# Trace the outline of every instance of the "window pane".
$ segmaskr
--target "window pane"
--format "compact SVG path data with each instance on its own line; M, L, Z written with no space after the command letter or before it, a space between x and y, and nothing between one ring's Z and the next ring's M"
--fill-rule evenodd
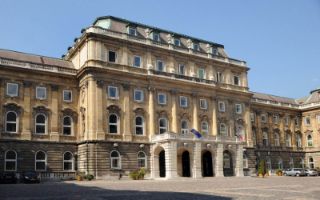
M141 63L141 58L139 56L135 56L134 59L134 66L136 67L140 67Z
M63 130L63 134L66 135L71 135L71 127L64 127Z
M71 118L69 117L64 117L64 125L71 125Z
M111 157L115 158L119 157L119 153L117 151L113 151L111 154Z
M7 115L7 121L12 121L10 122L16 121L17 116L16 115L14 112L8 112Z
M143 128L141 127L136 127L136 134L139 135L143 135Z
M7 95L12 96L17 96L18 94L18 84L12 84L8 83L7 86Z
M143 123L143 121L141 117L136 117L136 125L142 125Z
M109 97L115 98L118 97L117 90L117 88L115 87L108 87L108 93Z
M43 134L45 133L45 126L43 125L37 125L36 128L36 133Z
M109 51L109 62L115 62L116 60L116 52L113 51Z
M45 168L45 162L36 162L36 170L45 170L46 166Z
M114 158L113 160L112 158L112 167L115 168L119 168L119 160Z
M72 170L72 162L64 162L64 170Z
M16 168L16 162L14 161L7 161L6 164L6 170L10 171L14 171Z
M6 159L16 159L16 153L13 151L8 151L6 154Z
M117 133L117 126L115 125L110 125L110 129L109 133Z
M71 153L70 152L66 152L64 155L64 160L72 160L72 156L73 157Z
M37 87L36 91L37 89L36 94L38 99L45 99L46 97L46 88L42 87Z
M138 166L139 168L144 167L146 166L145 161L145 159L138 159Z
M43 115L38 115L36 119L36 123L45 123L45 116Z
M11 132L16 132L17 131L16 124L17 123L6 123L6 131Z
M70 91L64 91L63 93L64 97L63 95L64 101L71 101L72 97L72 92Z
M43 152L38 152L36 156L36 160L45 160L45 153Z
M117 123L117 116L115 115L110 115L109 119L109 123Z

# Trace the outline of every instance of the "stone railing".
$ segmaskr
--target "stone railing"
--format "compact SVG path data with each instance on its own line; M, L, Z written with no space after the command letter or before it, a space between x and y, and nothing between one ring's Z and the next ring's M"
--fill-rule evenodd
M28 62L25 62L11 59L3 58L0 57L0 63L1 65L10 66L28 69L35 70L50 72L57 73L62 74L60 73L72 75L76 75L77 71L77 70L69 68L57 66L41 64Z
M41 180L71 180L76 178L76 173L75 171L65 172L67 171L64 171L60 172L39 172L39 173Z
M261 99L253 98L252 97L251 102L256 103L266 104L269 105L283 107L290 108L299 109L300 107L299 105L295 104L285 103L273 101Z

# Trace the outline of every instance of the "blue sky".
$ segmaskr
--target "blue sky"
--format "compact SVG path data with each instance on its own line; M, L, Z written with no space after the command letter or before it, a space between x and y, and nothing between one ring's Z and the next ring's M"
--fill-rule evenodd
M59 57L66 52L67 47L72 45L74 38L79 36L81 29L88 26L99 16L111 15L201 38L225 45L226 51L230 57L246 60L250 68L249 75L249 90L296 98L308 95L309 91L320 86L320 0L241 0L174 0L100 0L56 0L52 1L34 0L23 1L13 0L0 0L0 48L32 53L55 57Z

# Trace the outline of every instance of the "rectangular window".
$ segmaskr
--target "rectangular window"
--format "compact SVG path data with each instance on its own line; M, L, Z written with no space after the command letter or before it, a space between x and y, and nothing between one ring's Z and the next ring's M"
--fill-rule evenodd
M174 45L177 46L181 46L181 42L180 39L176 38L174 40Z
M261 117L261 122L266 123L267 121L267 116L264 114L262 114Z
M240 80L239 76L234 76L234 85L240 86Z
M116 58L117 56L115 51L109 51L108 54L108 61L111 62L116 62Z
M198 78L203 79L205 79L205 70L203 68L199 68L198 71Z
M164 64L162 60L157 60L156 63L156 69L157 71L161 71L161 72L165 71L164 68Z
M134 101L139 102L143 102L144 98L144 94L142 90L135 89L134 92Z
M222 73L221 72L217 72L216 77L217 82L222 82Z
M187 106L188 108L188 98L184 96L180 96L180 107L186 108Z
M40 100L46 99L47 97L46 91L46 87L36 87L36 98Z
M207 100L205 99L200 99L200 109L202 109L206 110L208 107Z
M129 27L128 30L128 34L130 35L137 36L137 29L134 27Z
M134 60L133 65L135 67L141 67L141 57L139 56L134 56Z
M158 104L165 105L167 102L167 97L165 93L158 93Z
M7 95L11 97L17 97L18 95L18 93L19 85L15 83L7 83Z
M275 115L274 114L273 119L274 124L278 124L279 120L279 116L277 115Z
M162 41L160 39L160 34L155 32L153 32L153 40L157 42L158 42Z
M285 125L288 126L289 124L289 117L287 115L285 118Z
M218 104L218 108L219 112L225 112L225 102L221 101L219 101Z
M108 86L108 97L111 99L118 99L119 98L118 87L112 86Z
M198 43L193 43L193 49L196 51L200 51L200 47Z
M63 101L68 102L72 102L72 91L70 90L63 90Z
M185 75L185 65L181 64L179 64L179 74L181 75Z
M236 114L241 114L242 112L242 108L241 104L235 104L235 110Z
M305 117L305 125L311 125L311 120L309 116L307 117Z
M255 114L254 113L250 113L250 117L252 123L253 122L255 121Z

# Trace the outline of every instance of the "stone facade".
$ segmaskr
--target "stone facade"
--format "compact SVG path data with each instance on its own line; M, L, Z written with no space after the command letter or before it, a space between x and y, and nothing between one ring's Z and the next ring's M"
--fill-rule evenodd
M95 175L100 178L125 174L140 167L146 167L151 178L174 178L179 176L198 178L206 176L240 176L254 174L258 159L267 159L272 174L275 169L301 165L305 166L320 167L319 149L320 99L318 90L313 91L309 98L293 99L249 92L247 74L249 70L244 61L229 58L222 45L114 17L100 17L89 27L83 30L80 36L62 59L52 58L4 50L0 50L0 125L1 171L21 171L35 169L48 176L62 176L66 173L79 171ZM36 164L40 169L45 163L45 170L37 170Z

